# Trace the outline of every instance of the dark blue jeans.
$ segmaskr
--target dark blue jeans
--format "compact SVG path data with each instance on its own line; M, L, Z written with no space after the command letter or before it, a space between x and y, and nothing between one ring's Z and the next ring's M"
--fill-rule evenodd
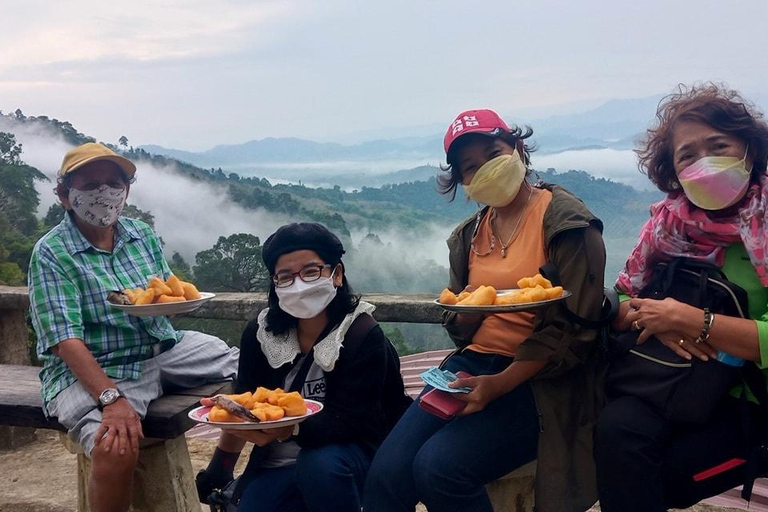
M697 481L692 477L736 458L747 459L753 447L759 445L763 414L759 407L740 403L737 399L726 397L708 423L700 424L674 423L664 418L653 408L637 398L624 396L611 400L601 414L596 432L595 453L598 487L601 510L605 512L663 512L671 508L687 508L705 498L716 495L743 483L746 475L746 465L740 465ZM745 438L744 421L751 425L749 439Z
M364 483L371 461L371 456L358 445L328 445L323 447L301 450L295 465L271 469L264 469L255 475L252 481L244 491L238 511L249 512L360 512Z
M448 421L442 420L422 409L415 402L406 412L379 449L372 464L366 485L364 504L364 512L412 512L419 501L423 502L430 512L493 512L484 485L499 478L536 458L539 427L537 412L530 384L525 383L487 406L483 411ZM455 372L463 370L473 375L496 374L503 370L512 362L512 358L466 351L450 358L442 368Z

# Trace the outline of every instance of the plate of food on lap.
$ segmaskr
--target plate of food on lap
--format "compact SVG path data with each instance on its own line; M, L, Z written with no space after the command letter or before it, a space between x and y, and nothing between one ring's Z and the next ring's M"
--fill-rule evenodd
M297 392L286 392L279 388L272 390L259 386L254 392L248 392L237 395L226 395L222 394L209 398L214 405L204 405L196 408L189 412L188 416L193 420L199 423L224 429L237 430L260 430L284 427L295 425L320 412L323 408L323 403L313 400L305 399Z
M473 291L466 291L456 294L446 288L434 303L449 311L461 313L500 313L526 311L536 309L550 305L571 296L571 292L565 290L560 286L553 286L551 282L539 274L534 276L522 278L517 282L518 288L497 290L491 286L481 285Z
M110 292L106 299L113 308L119 309L132 316L143 317L172 315L188 313L197 309L206 302L215 297L214 293L199 292L194 284L180 280L174 275L172 275L165 281L157 277L151 277L145 289L140 287Z

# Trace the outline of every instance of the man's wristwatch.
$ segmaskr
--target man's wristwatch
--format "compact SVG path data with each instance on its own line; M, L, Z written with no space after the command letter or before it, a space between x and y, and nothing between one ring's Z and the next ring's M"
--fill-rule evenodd
M119 398L123 396L121 392L116 388L107 388L102 391L98 398L98 409L103 411L103 408L116 402Z

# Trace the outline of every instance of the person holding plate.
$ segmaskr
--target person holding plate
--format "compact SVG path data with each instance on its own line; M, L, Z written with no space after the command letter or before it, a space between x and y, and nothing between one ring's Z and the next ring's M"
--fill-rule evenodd
M68 429L69 437L81 447L93 463L88 485L88 500L92 511L128 511L132 493L133 477L139 454L138 442L143 437L141 423L150 401L162 395L163 386L194 387L213 381L232 379L237 371L238 348L230 348L220 339L198 332L175 330L166 316L138 318L110 306L106 298L112 291L142 286L153 276L168 278L171 273L156 235L146 223L121 216L136 170L135 164L101 144L87 143L67 152L59 171L56 193L67 213L61 222L38 241L33 250L28 273L31 320L37 337L37 355L44 365L40 372L44 411Z
M198 475L198 491L204 500L214 489L224 487L233 477L234 466L246 441L254 444L246 469L236 485L233 499L239 511L280 512L301 511L360 512L364 483L373 454L389 431L412 401L405 392L396 351L371 315L375 308L354 295L347 279L341 258L345 251L339 239L324 226L314 223L296 223L281 227L264 242L262 257L271 277L267 308L248 324L242 336L239 370L234 392L243 393L261 387L299 392L304 398L323 402L323 409L297 425L266 430L224 430L209 466Z
M460 185L468 197L485 206L476 215L461 223L447 240L450 253L450 290L455 293L489 284L497 289L515 288L519 279L534 275L548 262L558 268L562 286L573 294L569 299L534 311L499 314L445 313L443 326L460 349L443 363L443 369L466 372L474 376L457 380L451 386L472 388L469 393L454 395L466 403L456 419L442 419L413 404L382 445L373 462L366 487L365 512L412 511L421 500L430 511L492 511L484 485L537 458L536 507L542 512L587 510L597 499L592 451L593 429L601 402L597 331L577 324L572 317L595 321L601 317L605 256L601 223L582 202L560 186L545 184L533 186L528 181L531 148L526 142L533 131L509 127L494 111L482 109L463 112L450 124L444 140L448 166L439 178L440 191L454 197Z

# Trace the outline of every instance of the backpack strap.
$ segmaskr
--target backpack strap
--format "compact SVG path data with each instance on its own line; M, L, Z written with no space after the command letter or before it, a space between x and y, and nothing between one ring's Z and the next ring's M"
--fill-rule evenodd
M372 328L378 325L376 320L368 313L362 313L356 317L352 324L347 331L345 335L345 342L347 339L360 338L364 338Z
M618 294L613 288L604 288L604 295L602 304L601 315L598 320L591 320L580 316L569 309L565 301L561 301L566 315L569 320L584 328L597 330L606 326L617 316L619 309L619 301ZM558 268L554 263L549 262L539 268L540 274L558 287L562 284Z

